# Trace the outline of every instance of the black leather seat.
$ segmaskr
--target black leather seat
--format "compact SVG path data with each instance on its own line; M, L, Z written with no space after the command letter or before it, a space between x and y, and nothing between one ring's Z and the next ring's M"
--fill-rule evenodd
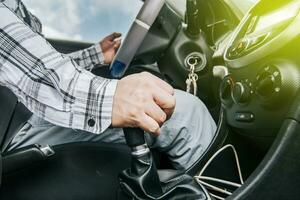
M112 145L100 143L90 143L86 142L54 146L47 149L50 153L36 145L31 146L11 152L1 153L0 162L0 176L2 173L2 184L0 190L0 200L7 200L58 199L70 199L74 200L79 199L115 199L118 187L118 173L130 166L130 155L128 147L124 145ZM0 94L1 98L0 103L0 136L1 152L4 152L9 142L29 118L31 114L17 99L14 94L4 87L0 87Z
M13 138L14 134L29 118L31 114L23 105L19 103L15 95L11 92L7 88L0 86L0 139L0 188L1 186L1 176L3 169L2 162L3 164L2 157L2 152L4 151L8 144L11 138Z
M56 146L53 147L55 154L49 157L35 161L17 170L11 171L3 175L3 183L0 192L0 200L30 200L34 199L53 200L83 200L116 199L116 195L119 187L118 178L118 173L130 166L130 153L125 145L113 145L94 143L78 143Z

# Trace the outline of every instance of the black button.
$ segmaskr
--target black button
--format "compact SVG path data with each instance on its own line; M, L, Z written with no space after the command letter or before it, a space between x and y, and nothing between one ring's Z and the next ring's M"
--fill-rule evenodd
M236 113L235 116L235 120L239 122L253 122L254 120L254 115L251 113Z
M94 119L90 119L88 120L88 124L90 127L94 127L95 123L96 123Z

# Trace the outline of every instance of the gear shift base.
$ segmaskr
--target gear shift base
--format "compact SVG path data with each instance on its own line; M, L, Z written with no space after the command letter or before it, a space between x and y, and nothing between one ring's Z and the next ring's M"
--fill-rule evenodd
M131 168L124 171L119 175L120 186L122 190L126 195L138 200L170 200L174 199L178 200L183 199L196 200L203 200L207 199L207 195L204 191L204 188L198 185L193 178L185 174L176 174L168 179L161 181L158 174L152 155L145 142L144 138L143 131L139 129L124 129L127 144L131 147L132 151L132 159ZM160 174L164 173L163 169Z

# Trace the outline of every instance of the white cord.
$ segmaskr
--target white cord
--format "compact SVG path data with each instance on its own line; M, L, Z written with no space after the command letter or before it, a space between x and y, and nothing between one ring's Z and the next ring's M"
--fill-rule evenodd
M237 166L240 180L241 184L244 184L244 182L240 166L238 155L236 150L234 146L230 144L227 145L218 150L208 161L205 165L200 172L198 176L202 176L202 175L209 165L215 158L216 157L223 151L228 148L232 148L235 156Z
M239 188L240 187L244 184L244 182L240 166L238 155L236 150L234 146L230 144L228 144L217 151L208 161L204 166L200 172L198 176L195 176L197 183L205 186L212 190L228 195L232 195L233 194L225 189L214 186L203 181L204 180L206 180L224 184L227 185ZM228 148L232 148L232 149L234 153L237 167L238 171L239 177L241 184L236 183L229 181L211 177L203 176L202 175L207 168L214 159L223 151ZM210 193L210 195L220 200L224 200L225 199L214 194Z
M195 178L198 178L202 180L206 180L215 182L224 184L239 188L240 187L243 185L229 181L224 180L216 178L204 176L195 176Z
M232 193L226 190L212 185L200 180L197 180L198 182L212 190L222 193L228 195L232 195Z
M225 200L225 198L218 196L214 194L210 193L210 195L216 199L223 200Z

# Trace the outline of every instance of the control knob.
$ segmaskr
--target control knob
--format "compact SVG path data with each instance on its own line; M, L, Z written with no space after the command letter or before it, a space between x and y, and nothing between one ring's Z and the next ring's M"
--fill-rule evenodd
M250 96L250 88L246 85L242 84L244 83L238 82L234 85L232 93L232 97L235 103L245 103L249 100Z
M229 103L227 102L231 101L231 95L233 87L234 84L232 79L228 76L222 81L220 89L220 94L221 100L225 103Z
M260 75L256 89L256 92L261 98L266 99L270 98L276 91L276 82L275 77L271 74L266 72Z

